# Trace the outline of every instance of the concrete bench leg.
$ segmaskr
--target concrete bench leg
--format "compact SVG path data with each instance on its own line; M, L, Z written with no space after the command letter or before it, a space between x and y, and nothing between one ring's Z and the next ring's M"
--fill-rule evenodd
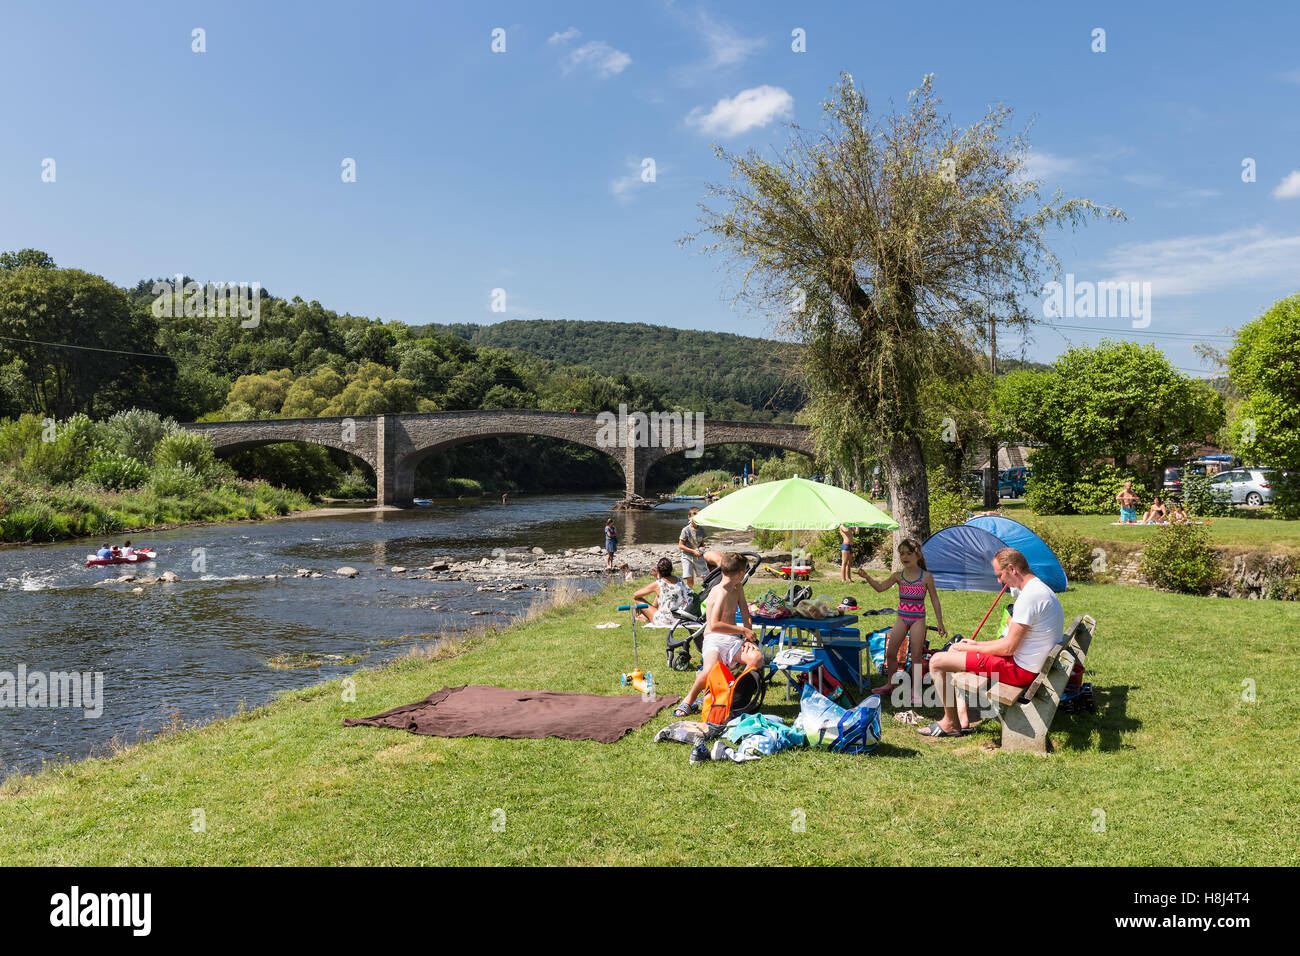
M1048 734L1070 673L1070 667L1059 664L1053 668L1049 679L1042 684L1034 699L1027 703L1014 705L1004 708L1001 718L1002 728L1001 748L1008 752L1029 752L1045 756L1048 751Z
M1014 705L1005 709L1002 714L1001 749L1006 752L1029 752L1046 756L1048 741L1048 732L1057 707L1056 703L1043 697L1039 697L1027 704Z

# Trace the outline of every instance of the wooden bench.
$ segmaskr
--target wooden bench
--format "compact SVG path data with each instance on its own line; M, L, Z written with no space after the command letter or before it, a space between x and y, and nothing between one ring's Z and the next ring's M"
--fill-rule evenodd
M1002 726L1001 749L1008 752L1030 752L1042 755L1047 753L1049 731L1071 673L1076 663L1084 665L1097 624L1090 616L1078 616L1068 627L1061 641L1050 651L1033 683L1027 686L1017 686L997 682L990 689L987 676L963 673L954 676L953 683L957 691L976 694L988 687L988 700L992 702Z

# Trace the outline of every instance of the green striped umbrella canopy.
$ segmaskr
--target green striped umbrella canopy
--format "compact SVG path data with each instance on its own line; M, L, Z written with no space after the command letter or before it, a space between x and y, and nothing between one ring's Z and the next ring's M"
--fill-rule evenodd
M781 530L824 530L836 528L842 524L848 527L869 527L896 530L900 527L892 518L857 495L843 489L797 477L789 479L756 484L728 495L700 511L695 518L698 524L735 530L758 529Z

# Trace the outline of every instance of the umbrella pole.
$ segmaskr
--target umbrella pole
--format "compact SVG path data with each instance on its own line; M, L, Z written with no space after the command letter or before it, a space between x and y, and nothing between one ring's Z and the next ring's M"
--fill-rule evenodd
M975 631L969 640L974 640L992 612L1005 593L1008 586L1004 585Z

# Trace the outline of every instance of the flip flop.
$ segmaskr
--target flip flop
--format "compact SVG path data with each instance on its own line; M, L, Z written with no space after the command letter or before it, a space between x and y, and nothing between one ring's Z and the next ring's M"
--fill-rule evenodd
M956 731L944 731L939 721L934 721L927 727L917 732L922 736L929 737L956 737L963 736L964 732L960 730Z

